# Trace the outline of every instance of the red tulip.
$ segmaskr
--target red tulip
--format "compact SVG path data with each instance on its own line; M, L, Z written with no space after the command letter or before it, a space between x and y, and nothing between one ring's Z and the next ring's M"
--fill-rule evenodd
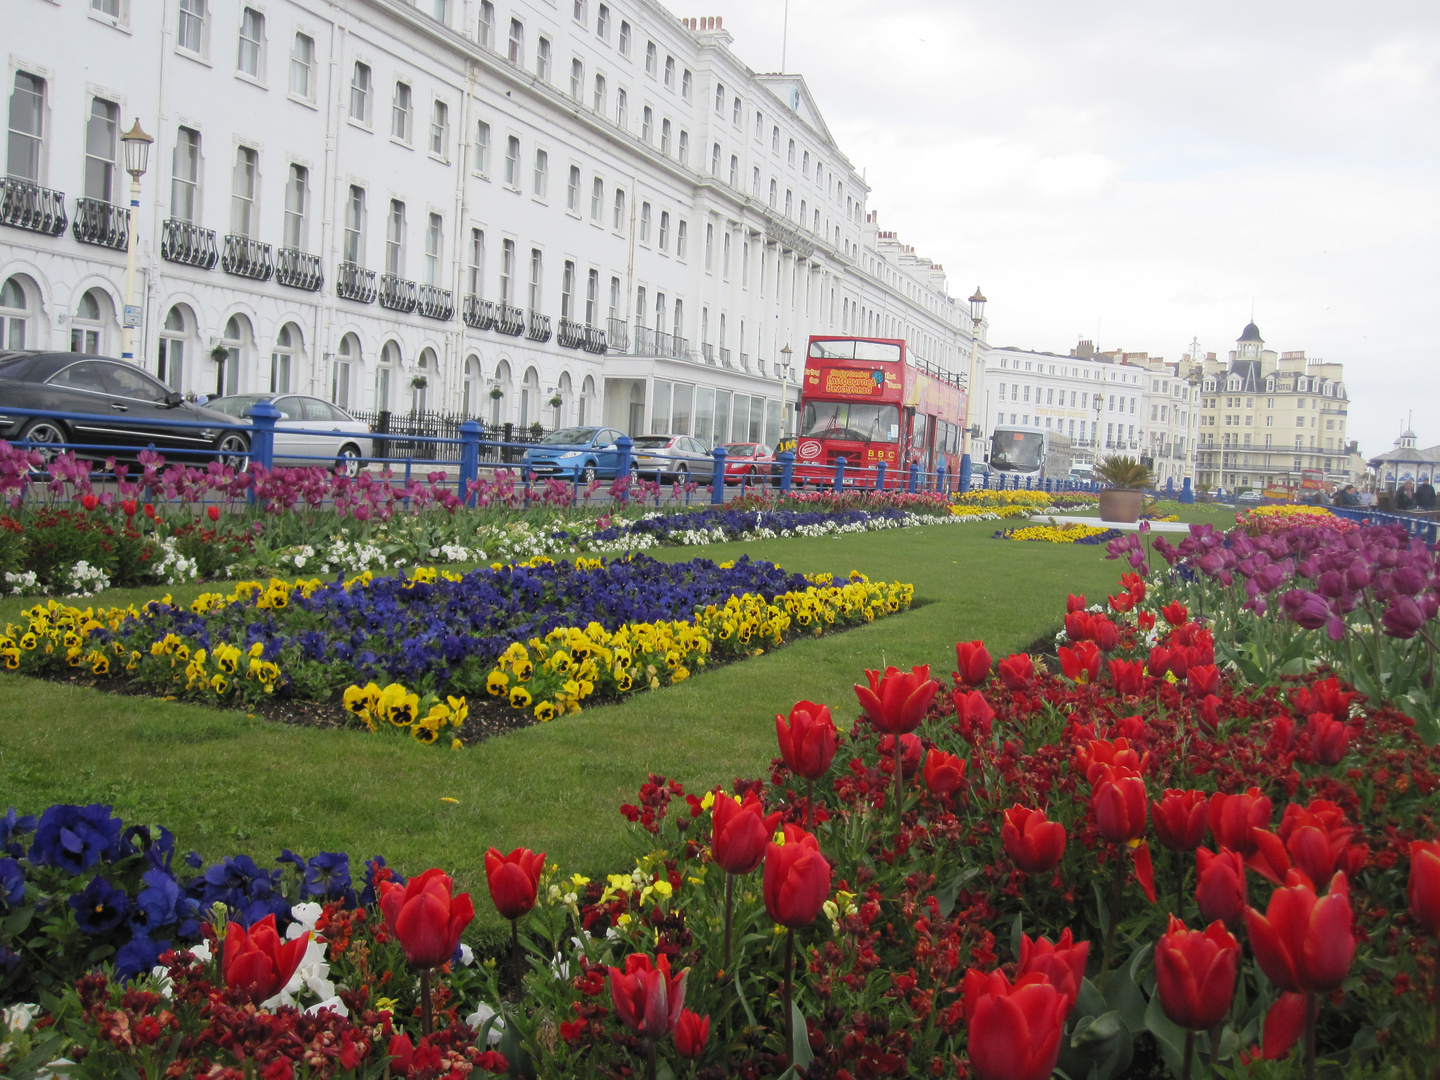
M1207 694L1200 702L1198 708L1199 714L1197 719L1201 728L1208 734L1212 736L1217 732L1221 722L1219 711L1221 699L1213 694Z
M1008 689L1017 690L1028 688L1032 684L1034 673L1034 665L1028 654L1014 654L1000 662L997 671L1003 683Z
M1247 902L1247 888L1244 859L1240 854L1223 847L1216 854L1202 847L1197 850L1198 876L1196 890L1196 898L1202 919L1208 922L1220 921L1231 927L1239 927Z
M1155 678L1163 678L1169 670L1169 665L1171 650L1161 646L1155 646L1150 651L1145 665L1148 674Z
M1324 799L1314 799L1307 808L1295 803L1288 804L1276 834L1257 829L1254 834L1258 849L1247 861L1248 865L1276 884L1280 884L1291 867L1301 870L1312 882L1327 880L1341 864L1355 830L1346 823L1343 812L1337 804Z
M1252 834L1252 828L1268 828L1271 812L1271 801L1267 796L1263 796L1258 788L1252 787L1244 793L1231 795L1217 792L1210 797L1209 816L1210 830L1217 844L1247 857L1256 850L1257 844Z
M1140 660L1130 661L1112 658L1108 663L1111 679L1117 693L1124 695L1138 695L1144 691L1144 665Z
M1274 890L1264 915L1247 906L1245 918L1251 948L1262 971L1281 990L1298 993L1328 992L1339 987L1350 970L1356 948L1347 880L1343 872L1337 872L1331 880L1328 894L1320 899L1310 881L1299 871L1292 870L1287 876L1285 886Z
M674 1029L683 1009L688 968L672 976L668 957L660 954L653 963L647 954L634 953L626 956L624 972L614 966L608 969L611 994L617 1017L639 1037L657 1041Z
M153 504L147 502L143 508L145 515L153 520L157 516L155 508Z
M1064 826L1057 822L1049 822L1043 810L1024 808L1018 805L1005 811L1001 837L1006 853L1020 870L1029 873L1043 873L1055 868L1063 855L1067 838Z
M1208 828L1208 802L1205 792L1168 789L1159 803L1150 804L1157 837L1164 847L1177 851L1193 851L1204 841Z
M1147 823L1147 796L1144 781L1139 775L1121 767L1104 766L1104 771L1094 786L1090 802L1101 836L1114 844L1124 844L1144 837Z
M1154 955L1155 973L1162 1010L1173 1023L1192 1031L1209 1030L1219 1025L1229 1010L1233 998L1240 956L1238 943L1219 921L1213 921L1205 931L1190 930L1171 914L1167 933L1158 940Z
M1172 646L1169 651L1167 669L1177 680L1187 678L1190 662L1190 648L1182 646Z
M995 712L981 691L971 691L955 690L951 696L956 709L956 723L961 735L969 741L990 736L993 719Z
M1432 935L1440 935L1440 840L1434 841L1412 841L1409 846L1410 872L1407 888L1411 915Z
M893 734L909 733L918 727L939 688L939 683L930 679L928 665L920 665L907 672L889 666L883 673L867 670L868 687L854 686L861 706L877 730Z
M765 854L766 846L777 827L782 815L778 810L766 817L760 799L751 791L741 803L726 794L718 794L714 802L712 852L714 859L728 874L748 874L758 867Z
M1307 995L1299 993L1282 993L1267 1012L1263 1027L1262 1055L1264 1060L1280 1060L1288 1057L1304 1031L1306 1020L1306 1011L1309 1004Z
M80 497L81 506L88 512L93 512L97 507L99 503L98 497L93 494L86 494Z
M1090 740L1087 747L1077 752L1077 761L1085 775L1087 781L1093 785L1101 778L1107 766L1127 769L1136 773L1143 773L1148 765L1149 759L1148 751L1143 757L1132 748L1129 739L1122 737L1112 740Z
M905 734L900 736L902 777L906 780L912 779L920 768L924 749L921 739L913 735ZM894 773L895 736L887 735L877 743L877 752L879 756L881 770Z
M222 976L226 987L247 989L257 1004L274 996L290 981L306 952L310 936L308 932L291 941L282 941L277 931L275 917L272 913L248 929L230 921L227 927L222 956Z
M451 897L453 884L450 877L437 868L413 878L403 887L391 882L381 882L379 903L387 928L399 939L409 963L415 967L425 969L436 967L450 960L459 944L461 932L474 918L474 907L468 892ZM490 857L487 853L487 874Z
M1143 631L1147 633L1154 628L1156 620L1152 612L1142 610L1136 613L1137 626Z
M1297 741L1297 734L1293 722L1288 716L1278 715L1270 720L1270 734L1266 744L1266 755L1273 757L1279 757L1294 749Z
M781 755L787 768L798 777L816 781L829 770L836 750L837 732L827 706L801 700L790 709L788 725L780 715L776 715L776 731Z
M529 912L536 902L539 881L544 865L544 853L534 853L524 848L517 848L505 856L492 846L485 854L485 866L488 884L492 899L501 916L507 919L517 919Z
M1074 643L1093 639L1093 616L1082 610L1067 613L1064 619L1064 629L1065 635L1069 642Z
M1021 976L1012 986L999 970L985 975L973 969L965 977L965 1010L969 1025L968 1048L972 1075L978 1080L1047 1080L1052 1075L1059 1053L1064 1021L1070 1006L1068 999L1039 973Z
M218 506L211 505L206 508L206 514L211 523L218 522L220 515L220 510Z
M1349 716L1351 702L1358 694L1354 691L1341 691L1338 678L1330 677L1316 682L1308 688L1298 687L1291 692L1291 700L1302 715L1318 712L1329 714L1335 719L1344 722Z
M1099 675L1101 662L1101 652L1094 642L1084 641L1077 644L1074 648L1060 647L1058 653L1063 673L1068 679L1081 684L1095 682Z
M415 1047L408 1035L404 1033L399 1033L392 1036L387 1047L387 1054L390 1058L389 1069L391 1075L399 1077L408 1076L415 1055Z
M137 511L138 507L137 500L133 499L126 499L121 502L121 508L127 517L133 517Z
M978 687L989 677L991 668L991 657L983 642L979 640L956 644L958 682L968 686Z
M1119 646L1119 632L1117 626L1105 616L1098 615L1093 618L1091 625L1091 632L1093 641L1102 652L1111 652Z
M1066 997L1071 1007L1077 999L1085 974L1089 948L1089 941L1074 942L1071 930L1067 927L1054 945L1043 936L1033 941L1022 932L1017 976L1038 972L1045 975L1049 982Z
M803 928L813 922L829 895L831 880L831 866L821 853L815 837L798 826L787 824L784 828L784 843L769 843L765 857L763 891L765 906L772 920L791 929Z
M1067 594L1067 613L1079 611L1083 611L1086 607L1086 599L1084 595Z
M710 1023L709 1015L702 1017L689 1010L682 1010L674 1028L674 1038L677 1051L682 1058L689 1060L696 1060L702 1056L708 1042Z
M1218 694L1220 683L1219 670L1212 664L1194 666L1189 666L1187 684L1190 692L1196 696L1204 696L1208 694Z
M1184 624L1188 619L1188 611L1185 605L1177 600L1159 609L1162 616L1172 627L1178 627Z
M1108 604L1112 611L1119 613L1127 613L1134 608L1136 601L1129 593L1122 593L1107 597Z
M964 780L967 763L964 759L932 747L926 758L924 768L924 778L927 788L936 795L947 795L958 789Z
M1310 715L1304 733L1309 736L1311 752L1318 763L1325 766L1333 766L1343 760L1347 752L1350 732L1348 728L1328 714L1316 712Z

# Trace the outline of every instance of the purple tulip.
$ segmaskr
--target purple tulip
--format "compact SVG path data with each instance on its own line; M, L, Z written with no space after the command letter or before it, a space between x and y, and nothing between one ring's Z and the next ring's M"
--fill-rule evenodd
M1381 619L1383 631L1388 636L1403 639L1414 638L1426 621L1425 613L1415 601L1407 596L1394 597Z
M1318 629L1325 625L1331 616L1330 606L1324 598L1315 593L1303 590L1291 590L1282 597L1282 605L1291 620L1306 629Z

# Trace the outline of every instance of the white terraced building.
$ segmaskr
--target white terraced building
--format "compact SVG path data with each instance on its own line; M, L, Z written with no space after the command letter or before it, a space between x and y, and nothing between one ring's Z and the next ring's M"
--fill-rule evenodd
M712 442L776 438L783 391L794 401L808 334L853 332L906 338L927 361L959 373L969 368L971 322L947 293L943 270L878 229L862 175L834 142L801 75L752 73L729 48L732 39L715 18L681 20L649 0L347 0L5 0L9 90L5 177L0 183L0 346L120 352L129 183L118 136L136 119L155 137L138 212L137 361L188 395L283 390L315 394L362 413L453 412L523 428L603 421L635 434L671 430ZM787 345L797 367L779 381Z

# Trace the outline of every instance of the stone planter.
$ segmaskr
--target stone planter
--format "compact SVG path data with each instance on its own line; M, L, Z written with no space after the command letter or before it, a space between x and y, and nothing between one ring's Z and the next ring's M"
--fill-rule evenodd
M1105 489L1099 493L1099 513L1102 521L1121 523L1133 523L1138 521L1143 504L1144 492L1139 490Z

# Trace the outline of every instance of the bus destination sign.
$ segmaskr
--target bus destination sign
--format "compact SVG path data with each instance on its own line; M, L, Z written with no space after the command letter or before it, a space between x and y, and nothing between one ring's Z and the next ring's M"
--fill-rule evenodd
M856 397L882 397L885 391L886 375L880 370L869 371L841 368L823 368L821 374L821 393Z

